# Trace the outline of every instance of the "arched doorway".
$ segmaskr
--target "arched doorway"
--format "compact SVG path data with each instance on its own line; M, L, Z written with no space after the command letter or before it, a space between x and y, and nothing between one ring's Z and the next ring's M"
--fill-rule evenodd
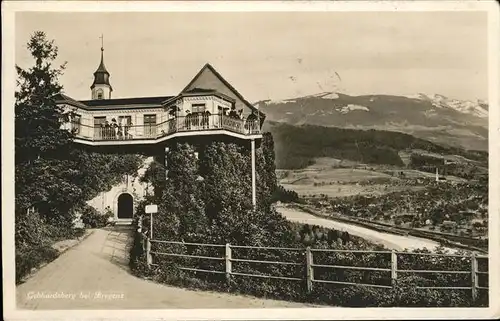
M118 198L117 215L118 219L132 219L133 217L133 196L127 193L122 193Z

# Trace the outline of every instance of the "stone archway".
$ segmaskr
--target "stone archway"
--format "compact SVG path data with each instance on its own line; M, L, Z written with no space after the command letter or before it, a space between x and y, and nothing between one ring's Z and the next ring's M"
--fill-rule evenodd
M133 199L132 195L128 193L123 193L118 196L117 203L117 218L120 219L132 219L133 217L134 208Z

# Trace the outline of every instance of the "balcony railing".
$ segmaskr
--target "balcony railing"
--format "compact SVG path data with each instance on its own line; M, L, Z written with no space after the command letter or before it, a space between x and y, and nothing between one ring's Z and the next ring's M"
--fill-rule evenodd
M219 130L223 129L232 132L245 135L254 135L260 133L260 128L258 120L244 120L232 118L228 116L217 114L213 115L193 114L188 116L178 117L156 124L134 125L127 125L91 126L75 123L71 123L71 128L75 133L76 137L94 141L127 140L133 140L156 139L178 132L198 132L210 130Z

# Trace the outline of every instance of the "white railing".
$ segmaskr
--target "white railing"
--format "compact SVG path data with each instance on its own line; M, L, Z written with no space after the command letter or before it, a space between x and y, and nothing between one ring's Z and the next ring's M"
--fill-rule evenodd
M74 132L77 138L82 138L87 140L100 141L123 140L157 139L178 132L195 132L211 130L225 130L236 133L246 135L255 135L261 133L258 120L246 120L217 114L213 115L207 114L192 114L192 115L176 117L158 124L134 125L125 125L91 126L78 123L71 123L70 127Z

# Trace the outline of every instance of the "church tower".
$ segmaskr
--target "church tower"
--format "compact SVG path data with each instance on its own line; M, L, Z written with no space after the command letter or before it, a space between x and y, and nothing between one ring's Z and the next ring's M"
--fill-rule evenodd
M105 66L103 60L103 54L104 50L103 45L103 36L101 36L101 58L100 65L94 73L94 79L93 83L90 88L91 88L91 92L92 96L91 99L111 99L112 88L110 84L109 79L110 75Z

